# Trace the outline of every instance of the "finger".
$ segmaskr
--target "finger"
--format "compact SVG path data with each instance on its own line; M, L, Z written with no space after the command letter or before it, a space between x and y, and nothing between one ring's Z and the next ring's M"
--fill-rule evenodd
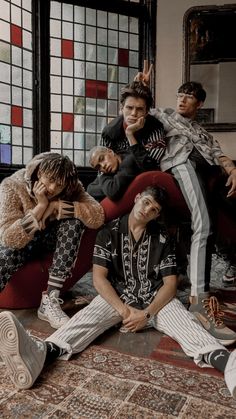
M153 69L153 64L150 64L150 65L149 69L147 73L148 77L149 77Z
M148 60L144 60L143 71L144 74L147 74L148 72Z

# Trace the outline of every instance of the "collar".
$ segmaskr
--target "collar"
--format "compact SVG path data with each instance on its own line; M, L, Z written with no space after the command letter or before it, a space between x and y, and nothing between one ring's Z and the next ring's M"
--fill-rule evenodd
M153 236L157 236L159 235L161 231L161 227L159 223L157 221L153 220L146 225L146 230L149 235ZM128 234L129 232L128 222L129 214L125 214L124 216L120 217L120 221L119 230L120 233Z

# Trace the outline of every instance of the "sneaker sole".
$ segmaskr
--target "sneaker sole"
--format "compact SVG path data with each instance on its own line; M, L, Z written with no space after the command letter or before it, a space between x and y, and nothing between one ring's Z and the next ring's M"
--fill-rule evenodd
M11 373L10 377L13 382L17 388L22 389L26 389L30 388L33 384L33 380L31 375L20 354L20 350L19 349L20 345L17 327L12 317L11 313L7 312L0 316L0 351L2 359L8 369Z

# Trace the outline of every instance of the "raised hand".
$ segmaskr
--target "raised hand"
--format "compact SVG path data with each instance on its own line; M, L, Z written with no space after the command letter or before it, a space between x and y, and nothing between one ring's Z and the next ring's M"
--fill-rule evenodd
M42 182L38 181L37 180L34 184L33 188L33 192L37 201L37 205L38 204L45 207L45 209L48 205L47 191L45 186Z
M153 68L153 64L150 64L149 69L148 66L148 60L144 60L143 72L137 72L139 73L135 76L134 81L139 81L143 83L145 85L149 86L150 82L150 76Z
M48 206L42 217L41 222L42 229L44 229L46 226L46 222L49 218L52 219L56 219L56 218L58 214L59 204L58 200L54 201L51 201Z

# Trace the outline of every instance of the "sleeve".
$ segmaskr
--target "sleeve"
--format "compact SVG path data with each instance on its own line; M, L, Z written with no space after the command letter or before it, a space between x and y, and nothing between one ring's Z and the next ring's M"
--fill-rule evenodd
M168 238L165 243L162 255L162 257L160 265L160 274L161 272L162 277L164 277L177 274L176 257L173 241Z
M100 201L106 196L103 191L101 186L99 180L101 176L101 174L98 174L94 181L90 183L87 187L87 192L98 201Z
M59 200L59 206L58 215L57 219L70 218L74 217L79 219L85 226L92 229L96 229L100 227L104 222L105 217L103 208L95 199L82 189L79 195L79 200L78 200L72 202Z
M24 213L22 201L19 190L16 192L16 187L10 179L2 181L0 188L0 236L1 244L6 247L19 249L25 247L33 238L36 231L40 229L39 223L30 211Z
M110 234L107 228L103 227L98 233L96 239L93 256L93 264L95 264L106 268L109 270L110 267L112 263L111 246L111 241Z
M137 165L140 169L140 171L146 171L153 170L153 159L150 154L149 150L145 148L142 144L137 143L137 144L130 146L130 151L133 155ZM160 152L159 152L158 156L162 156L165 150L165 148L160 148Z
M225 155L222 150L218 142L211 134L207 133L210 137L211 145L211 153L214 160L217 164L219 163L218 160L220 157L225 157Z

